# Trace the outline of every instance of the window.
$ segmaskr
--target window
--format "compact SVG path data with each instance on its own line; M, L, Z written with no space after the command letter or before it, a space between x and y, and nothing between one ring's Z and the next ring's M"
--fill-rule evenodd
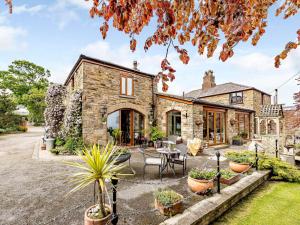
M246 113L236 113L235 116L236 122L237 120L236 127L236 132L241 135L245 137L243 138L249 138L250 130L250 114Z
M230 104L239 104L243 103L243 92L233 92L235 93L231 93L230 96Z
M131 96L135 95L134 94L133 88L134 90L133 78L131 77L126 77L122 76L121 79L121 95Z

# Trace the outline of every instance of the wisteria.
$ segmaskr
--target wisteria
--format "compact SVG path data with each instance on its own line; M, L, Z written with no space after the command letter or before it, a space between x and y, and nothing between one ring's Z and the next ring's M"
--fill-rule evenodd
M46 102L47 106L44 113L45 120L46 126L46 136L54 138L58 137L62 127L65 109L64 101L66 94L66 90L64 86L62 85L56 84L52 84L48 89L46 95Z
M82 133L82 90L76 90L70 97L65 113L64 118L64 120L62 132L62 136L65 140L67 137L71 137L76 138L81 137Z

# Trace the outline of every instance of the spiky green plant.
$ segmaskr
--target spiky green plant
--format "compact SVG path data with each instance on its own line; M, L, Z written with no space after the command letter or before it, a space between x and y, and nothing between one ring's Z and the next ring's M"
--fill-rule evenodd
M119 172L126 166L121 164L119 165L115 165L117 157L113 158L111 157L115 154L116 148L111 144L107 144L105 148L94 145L89 149L83 149L82 153L78 153L84 163L74 162L65 162L70 166L80 169L81 171L73 174L71 177L71 181L74 185L74 187L69 194L83 189L91 184L96 183L97 187L98 202L100 210L99 213L99 218L104 218L107 214L105 207L105 197L106 185L105 180L118 179L117 176L126 175Z

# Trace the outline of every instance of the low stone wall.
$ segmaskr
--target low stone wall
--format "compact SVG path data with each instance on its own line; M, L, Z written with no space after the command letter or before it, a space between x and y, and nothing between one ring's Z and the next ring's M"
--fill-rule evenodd
M188 225L188 224L207 225L214 221L229 209L246 196L267 180L271 171L259 171L252 174L243 178L238 182L232 185L221 190L221 194L215 194L214 196L201 201L193 206L187 209L182 213L168 219L159 225L179 225L183 224Z

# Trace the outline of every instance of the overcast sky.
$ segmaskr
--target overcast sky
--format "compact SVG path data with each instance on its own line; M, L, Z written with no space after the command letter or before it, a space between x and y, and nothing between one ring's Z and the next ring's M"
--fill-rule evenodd
M165 48L162 46L151 48L146 54L143 49L143 44L148 34L154 30L151 24L138 39L139 42L135 53L131 53L129 49L129 38L124 34L112 29L109 30L107 39L103 41L99 32L100 19L90 19L88 11L90 3L83 0L20 0L14 2L14 13L9 16L4 1L0 1L0 70L5 70L12 61L18 59L26 59L51 70L51 81L63 83L75 62L81 53L125 66L132 67L133 60L138 60L139 68L143 71L155 74L160 71L160 63L165 54ZM169 93L178 94L200 88L204 72L209 69L213 70L216 77L216 83L234 82L255 87L271 94L279 86L300 70L300 49L292 52L279 69L274 68L274 56L282 50L287 42L296 39L296 32L299 28L300 14L286 21L279 17L274 17L274 7L270 12L269 26L265 35L255 48L247 43L241 43L236 47L235 56L224 63L218 60L217 54L212 58L208 59L197 54L196 49L189 45L185 46L192 58L188 65L183 65L178 59L178 55L174 52L170 52L169 59L177 71L175 81L170 85ZM295 79L291 80L279 89L279 101L287 105L293 105L293 93L299 90L300 86L296 84Z

